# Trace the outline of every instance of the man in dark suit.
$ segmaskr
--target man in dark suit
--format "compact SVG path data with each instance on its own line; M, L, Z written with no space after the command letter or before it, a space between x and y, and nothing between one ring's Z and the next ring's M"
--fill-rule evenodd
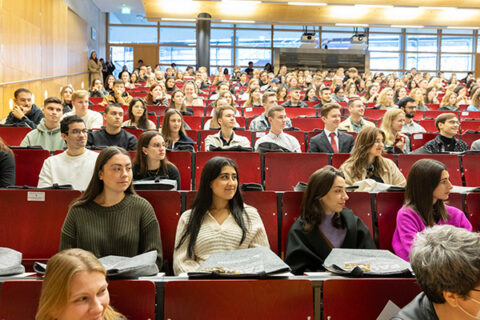
M326 103L321 110L321 118L325 125L323 132L310 139L309 152L332 153L350 153L354 144L354 140L353 136L338 129L341 119L341 108L339 104L335 103Z

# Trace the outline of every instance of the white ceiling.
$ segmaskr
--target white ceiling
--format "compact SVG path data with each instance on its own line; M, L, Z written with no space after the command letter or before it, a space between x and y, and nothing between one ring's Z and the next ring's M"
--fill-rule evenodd
M131 13L141 14L145 14L143 5L142 0L92 0L96 5L102 12L109 12L120 13L123 4L127 6L131 8Z

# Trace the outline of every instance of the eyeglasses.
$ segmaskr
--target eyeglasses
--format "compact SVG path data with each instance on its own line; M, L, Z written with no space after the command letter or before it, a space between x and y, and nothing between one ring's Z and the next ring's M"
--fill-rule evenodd
M88 132L88 130L86 129L81 129L83 130L77 129L72 129L71 133L74 134L87 134Z

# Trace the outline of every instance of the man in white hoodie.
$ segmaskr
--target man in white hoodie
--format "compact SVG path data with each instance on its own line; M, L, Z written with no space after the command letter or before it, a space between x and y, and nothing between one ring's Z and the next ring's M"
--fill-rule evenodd
M57 97L50 97L44 100L44 106L42 111L45 117L40 120L40 122L35 129L29 132L22 141L20 145L24 147L37 146L41 146L43 149L51 151L58 150L63 150L65 147L65 141L62 139L60 129L60 120L63 114L63 109L62 102Z

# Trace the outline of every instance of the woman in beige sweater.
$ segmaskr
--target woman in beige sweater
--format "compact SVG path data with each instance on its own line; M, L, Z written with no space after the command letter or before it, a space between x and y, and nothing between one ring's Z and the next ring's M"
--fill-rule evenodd
M404 187L406 183L406 179L392 160L382 157L382 153L384 148L385 134L383 131L375 127L365 127L360 132L355 141L351 156L343 163L340 169L345 175L345 181L347 185L353 185L353 183L366 179L372 179L378 182L398 186Z
M97 53L94 51L92 51L91 55L88 62L89 79L89 83L92 83L93 80L97 80L97 79L103 82L102 69L102 65L100 61L99 61L97 57Z
M175 275L182 273L195 271L210 255L216 252L235 250L269 245L265 229L262 221L256 209L243 203L242 197L238 188L238 171L234 161L224 157L214 157L207 162L202 171L199 189L191 210L184 212L179 221L176 232L175 249L173 259L173 267Z

